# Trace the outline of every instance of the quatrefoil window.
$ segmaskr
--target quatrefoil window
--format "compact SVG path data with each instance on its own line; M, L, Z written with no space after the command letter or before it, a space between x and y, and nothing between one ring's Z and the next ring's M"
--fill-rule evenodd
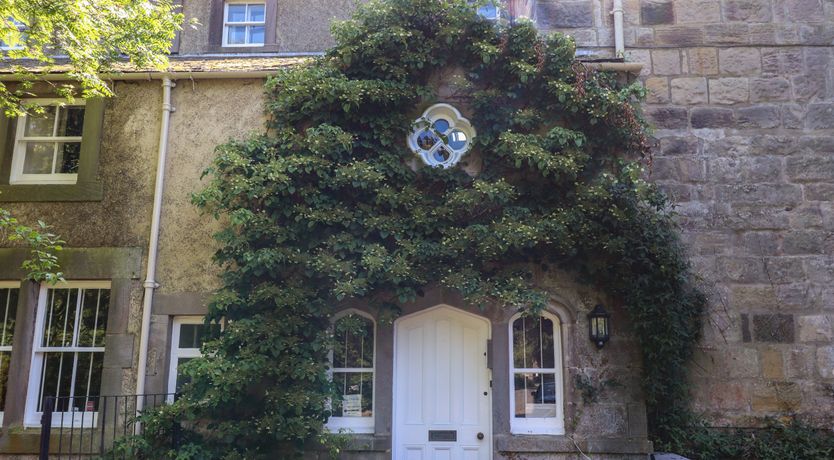
M431 106L414 123L414 129L409 138L409 146L413 152L419 156L426 165L447 168L457 164L470 148L475 132L469 121L461 115L457 109L448 104L441 103Z

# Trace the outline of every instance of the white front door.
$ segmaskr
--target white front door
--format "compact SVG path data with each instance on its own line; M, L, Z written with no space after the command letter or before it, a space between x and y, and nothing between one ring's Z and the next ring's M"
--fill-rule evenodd
M487 460L491 458L491 400L490 373L487 367L487 342L491 327L487 320L448 306L440 306L398 319L395 325L394 402L394 460Z

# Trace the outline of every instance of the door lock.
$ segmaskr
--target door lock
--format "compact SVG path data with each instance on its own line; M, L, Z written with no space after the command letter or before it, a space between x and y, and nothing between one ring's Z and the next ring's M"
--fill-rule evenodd
M479 440L483 440L484 438L484 434L481 432L480 431L477 435L477 439Z

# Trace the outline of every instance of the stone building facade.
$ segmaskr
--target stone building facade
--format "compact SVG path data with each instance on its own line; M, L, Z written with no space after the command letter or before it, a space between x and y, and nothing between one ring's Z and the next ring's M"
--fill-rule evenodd
M676 1L624 0L626 61L643 63L640 79L648 90L645 112L656 128L657 148L649 176L673 196L693 261L711 297L709 318L693 369L696 406L722 425L749 426L765 416L800 415L828 427L834 426L834 294L834 232L834 112L834 2L812 0L680 0ZM613 24L610 18L611 1L538 1L537 18L542 28L570 33L590 56L610 56Z
M643 84L649 93L644 111L655 126L656 150L648 175L672 195L692 258L710 296L709 316L693 368L694 404L718 425L755 426L768 416L798 415L826 427L834 426L834 145L833 3L822 0L623 0L625 61L601 64ZM128 70L113 76L115 98L86 102L83 138L97 143L83 146L75 184L13 184L17 120L0 121L0 205L27 222L44 219L68 244L60 259L65 276L79 288L110 293L101 365L100 395L135 393L141 348L146 348L145 393L165 393L176 390L176 361L187 356L177 340L205 313L207 296L218 286L217 270L210 265L216 223L193 207L189 194L201 188L201 173L211 162L215 145L264 130L263 84L268 74L321 51L330 44L329 21L349 16L354 4L351 0L262 1L264 36L257 46L225 46L226 1L182 0L184 14L202 25L185 29L175 41L169 72ZM645 410L639 380L640 359L623 313L612 306L614 336L602 351L588 340L586 315L596 304L612 302L560 273L538 274L553 295L550 313L560 330L562 432L553 434L519 434L512 427L508 332L515 319L498 306L481 312L448 292L433 291L418 303L403 306L404 319L438 311L456 318L475 317L487 326L490 382L487 442L491 458L578 458L580 450L595 459L645 458L651 447L646 438ZM8 354L0 458L24 458L37 452L39 433L30 394L39 391L33 364L46 368L43 347L37 344L50 291L21 280L21 248L0 248L0 294L16 288L15 332ZM527 0L510 2L516 15L532 17L543 31L560 31L576 37L580 59L615 59L613 0ZM347 458L390 458L397 455L395 325L375 324L376 345L374 415L370 428L357 436ZM155 177L164 107L162 96L165 78L174 81L161 207L158 255L147 342L142 341L143 306L153 219ZM37 89L40 98L50 96L47 84Z

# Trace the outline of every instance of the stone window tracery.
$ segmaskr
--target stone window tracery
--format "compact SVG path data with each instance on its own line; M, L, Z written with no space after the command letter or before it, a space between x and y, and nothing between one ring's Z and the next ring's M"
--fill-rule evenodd
M448 168L457 164L460 160L469 150L475 135L475 131L468 119L464 118L456 108L448 104L441 103L430 106L414 123L414 128L409 138L409 146L414 153L419 156L424 163L430 166Z

